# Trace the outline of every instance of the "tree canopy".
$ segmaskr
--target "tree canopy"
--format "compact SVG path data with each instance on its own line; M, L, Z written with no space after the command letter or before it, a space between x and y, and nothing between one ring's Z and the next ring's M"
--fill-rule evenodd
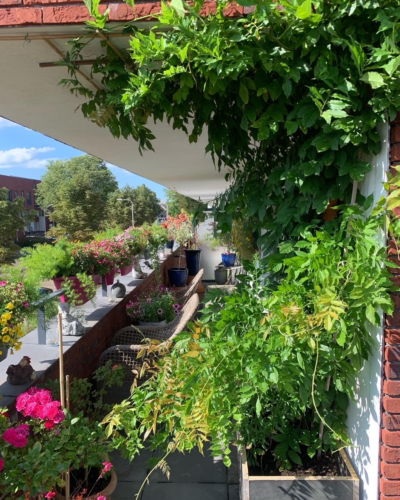
M25 212L24 198L20 197L15 198L14 201L10 201L8 197L8 189L3 187L4 188L0 188L0 264L4 264L13 260L19 248L14 242L17 236L18 231L24 229L25 223L33 220L37 213L33 210Z
M50 235L57 237L66 237L76 240L86 240L101 228L106 217L107 198L114 192L118 190L118 184L114 176L102 160L88 155L84 155L67 160L50 161L46 173L38 187L36 193L38 204L49 215L51 220L56 222L56 226L49 231Z
M207 208L206 204L200 201L195 200L191 198L181 194L171 189L166 189L165 192L167 198L168 214L174 217L178 215L183 212L189 215L192 221L194 219L197 221L201 221L205 219L203 211Z
M129 228L132 224L132 204L126 201L118 201L118 198L127 199L133 201L134 211L135 226L139 226L145 223L152 224L160 213L161 209L156 193L148 188L144 183L136 188L127 185L123 188L110 194L106 217L110 225L115 226L119 226L124 229Z

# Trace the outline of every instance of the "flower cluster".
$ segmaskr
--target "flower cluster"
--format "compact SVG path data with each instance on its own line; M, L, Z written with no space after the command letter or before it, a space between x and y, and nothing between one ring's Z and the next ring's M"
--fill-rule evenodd
M17 448L22 448L26 446L28 442L29 431L29 427L27 424L23 424L15 428L12 427L3 432L2 439L6 442Z
M26 417L35 418L44 421L46 429L52 429L55 425L65 421L65 414L60 408L61 405L59 401L52 400L51 391L34 387L17 397L16 408L20 412Z
M174 240L180 245L186 245L193 236L190 220L188 216L184 212L175 217L168 216L167 220L162 224L168 231L168 235L170 240Z
M167 288L162 286L162 287L152 289L144 295L137 297L129 302L126 309L128 316L130 316L134 322L158 322L166 320L168 322L172 321L175 316L180 313L181 306L175 299L171 293Z
M20 338L24 335L22 328L22 324L25 316L30 306L28 297L24 287L23 283L15 283L7 281L0 281L0 356L2 353L2 347L7 347L13 350L19 350L21 346Z

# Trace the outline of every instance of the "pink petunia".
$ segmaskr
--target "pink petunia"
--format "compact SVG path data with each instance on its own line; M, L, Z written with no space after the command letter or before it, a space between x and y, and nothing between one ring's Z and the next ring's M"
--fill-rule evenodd
M0 457L0 472L3 470L4 466L4 462Z

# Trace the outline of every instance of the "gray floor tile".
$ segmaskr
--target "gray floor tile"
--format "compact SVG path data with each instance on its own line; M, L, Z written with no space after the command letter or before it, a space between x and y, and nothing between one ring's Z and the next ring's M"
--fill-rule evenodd
M228 500L227 485L223 484L208 484L166 483L151 483L145 487L142 500L154 500L158 499L163 500ZM121 500L116 498L115 500Z
M124 482L120 482L118 478L118 484L116 489L112 495L112 500L140 500L135 496L139 491L142 484L141 482L130 482L128 483Z
M118 477L118 483L127 482L142 482L146 478L148 469L147 462L151 456L152 452L148 450L142 450L139 456L135 457L133 461L129 463L129 460L122 458L118 451L114 452L110 455L110 460L113 464Z
M239 500L239 485L229 485L228 488L228 499L231 500Z
M206 450L204 457L196 448L190 452L184 454L177 452L174 453L167 458L167 462L170 468L170 477L169 482L167 477L158 468L150 477L150 483L172 482L173 483L227 483L227 470L222 461L222 457L212 457Z

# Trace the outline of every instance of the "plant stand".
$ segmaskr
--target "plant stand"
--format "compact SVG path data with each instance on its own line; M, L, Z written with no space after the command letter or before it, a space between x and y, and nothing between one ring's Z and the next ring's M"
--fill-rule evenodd
M246 451L244 447L239 447L238 451L239 473L239 487L241 500L269 500L273 499L286 500L298 500L302 499L313 500L359 500L359 479L350 462L344 450L340 450L337 454L338 456L339 466L342 476L250 476L248 469L246 455Z

